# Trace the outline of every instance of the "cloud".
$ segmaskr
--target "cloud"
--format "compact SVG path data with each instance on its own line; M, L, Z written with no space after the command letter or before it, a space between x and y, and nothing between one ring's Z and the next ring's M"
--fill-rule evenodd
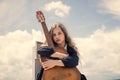
M101 8L100 12L102 13L111 14L113 15L115 19L119 19L120 21L120 0L102 0L99 5Z
M55 1L57 2L53 1L49 3L44 6L46 12L47 11L50 12L48 11L53 11L55 15L60 17L64 17L69 14L70 8L71 7L65 4L61 1Z
M83 66L81 72L85 73L89 79L90 80L110 80L118 78L120 75L120 63L119 65L120 57L119 59L120 55L120 37L118 37L120 33L120 28L117 28L111 31L107 31L104 26L103 28L102 26L102 28L97 30L92 34L89 36L90 37L74 39L78 47L82 57L81 56L82 60L83 64L82 64Z
M94 33L87 37L82 38L75 38L73 39L75 42L81 54L80 60L82 60L82 67L79 65L78 67L80 71L86 75L89 80L107 80L119 78L120 72L120 67L119 63L120 59L120 47L119 49L120 43L120 37L118 37L120 33L120 28L117 28L111 31L107 31L105 27L103 27L95 31L94 32ZM33 29L31 34L26 31L16 30L17 31L7 33L6 35L0 36L0 57L1 55L0 62L0 77L1 75L0 80L7 80L5 79L14 80L32 80L33 78L34 72L33 64L34 66L34 60L35 56L33 52L35 46L35 42L38 41L44 41L45 39L43 34L39 31Z
M32 30L32 34L31 34L26 31L17 30L13 32L9 32L8 34L1 36L0 37L0 57L1 55L0 62L0 80L25 80L23 79L28 80L32 80L33 78L34 73L33 70L33 65L34 57L32 57L36 54L32 52L34 51L33 50L35 46L35 42L38 41L44 41L44 37L41 32L36 30Z

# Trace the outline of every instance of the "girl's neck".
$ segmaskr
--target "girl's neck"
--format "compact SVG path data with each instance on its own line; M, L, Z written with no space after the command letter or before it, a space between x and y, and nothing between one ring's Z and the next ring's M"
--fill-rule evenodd
M58 47L64 48L66 44L67 43L62 43L64 44L59 44Z

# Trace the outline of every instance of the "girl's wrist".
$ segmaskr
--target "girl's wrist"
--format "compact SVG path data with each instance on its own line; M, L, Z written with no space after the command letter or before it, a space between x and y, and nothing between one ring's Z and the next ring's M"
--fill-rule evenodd
M56 58L58 58L59 57L57 53L58 52L56 52L52 54L51 57Z
M64 66L63 62L60 60L55 60L55 64L56 62L55 66Z

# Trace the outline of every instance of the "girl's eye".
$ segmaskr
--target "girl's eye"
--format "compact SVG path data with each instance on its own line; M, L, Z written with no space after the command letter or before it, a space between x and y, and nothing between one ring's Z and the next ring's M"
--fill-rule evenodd
M53 37L57 35L55 34L53 34Z
M57 34L60 35L62 33L60 32Z

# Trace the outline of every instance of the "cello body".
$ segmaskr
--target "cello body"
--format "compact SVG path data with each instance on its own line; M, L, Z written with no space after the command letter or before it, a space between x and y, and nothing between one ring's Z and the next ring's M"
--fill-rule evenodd
M50 69L44 71L42 76L43 80L80 80L80 74L79 70L75 67L71 68L61 67L55 66L57 67L54 67ZM59 47L55 48L55 51L65 54L67 54L66 50L65 50L61 48L57 48ZM41 57L41 61L45 62L43 61L45 61L44 57Z

